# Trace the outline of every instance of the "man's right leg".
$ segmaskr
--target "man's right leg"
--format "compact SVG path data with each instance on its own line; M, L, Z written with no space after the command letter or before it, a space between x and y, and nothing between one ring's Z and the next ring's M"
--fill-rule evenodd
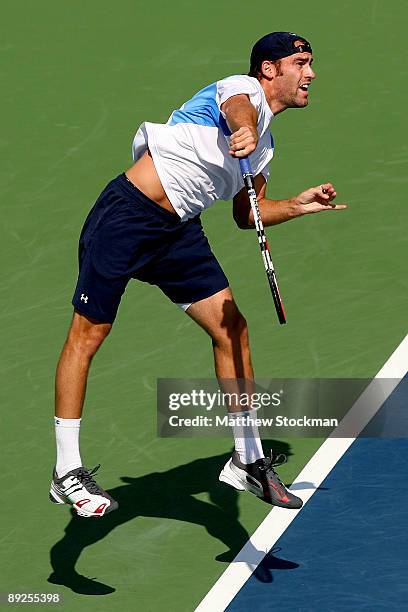
M92 474L82 466L79 448L79 431L89 369L93 357L110 331L112 324L99 322L74 311L73 319L57 366L55 390L55 425L57 449L57 460L50 492L50 499L55 503L67 503L72 504L77 513L83 516L101 516L117 508L117 503L92 479Z
M87 376L92 358L108 334L115 319L120 302L128 282L147 266L152 258L157 258L157 243L164 244L168 239L169 227L179 232L179 223L172 213L164 210L145 196L122 174L108 184L89 213L81 232L79 243L79 274L72 302L75 312L70 330L59 361L56 377L56 415L57 463L50 494L55 503L71 503L78 513L88 516L98 516L114 509L113 504L92 478L93 473L83 468L79 450L79 427L86 388ZM104 497L99 507L85 500L98 494L98 489ZM66 478L68 473L71 477L70 488L61 485L61 478Z

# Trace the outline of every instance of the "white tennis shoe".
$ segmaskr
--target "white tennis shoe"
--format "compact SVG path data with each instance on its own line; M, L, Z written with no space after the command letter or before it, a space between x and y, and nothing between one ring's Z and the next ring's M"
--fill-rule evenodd
M101 466L98 465L91 470L81 467L72 470L59 479L54 468L49 497L52 502L58 504L70 504L79 516L86 517L101 517L110 512L116 510L119 506L115 500L94 481L93 476Z

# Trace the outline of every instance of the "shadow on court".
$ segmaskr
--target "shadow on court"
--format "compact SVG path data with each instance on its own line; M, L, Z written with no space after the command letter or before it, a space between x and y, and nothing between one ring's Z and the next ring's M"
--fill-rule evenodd
M218 477L220 470L231 455L227 453L218 456L200 459L164 472L156 472L136 478L121 477L124 484L108 491L119 504L119 509L101 519L88 519L77 517L72 511L72 517L66 528L64 537L53 546L50 552L51 563L53 571L48 579L51 583L64 585L75 592L88 595L104 595L114 592L116 588L78 574L74 568L83 550L104 538L114 529L127 522L141 516L174 519L203 526L211 536L221 541L228 549L217 556L216 560L223 562L231 562L250 537L239 521L238 492L232 488L219 482ZM298 567L296 563L276 558L271 551L257 569L255 575L261 582L273 582L272 570L291 569ZM273 441L274 452L290 455L289 445ZM197 499L193 495L208 491L211 504ZM92 568L88 569L92 576Z

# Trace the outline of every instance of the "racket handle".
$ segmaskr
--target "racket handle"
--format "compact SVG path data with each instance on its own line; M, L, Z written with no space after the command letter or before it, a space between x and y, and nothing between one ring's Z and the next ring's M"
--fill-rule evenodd
M239 161L241 172L243 175L248 174L253 175L252 169L248 157L243 157L245 158L240 158Z

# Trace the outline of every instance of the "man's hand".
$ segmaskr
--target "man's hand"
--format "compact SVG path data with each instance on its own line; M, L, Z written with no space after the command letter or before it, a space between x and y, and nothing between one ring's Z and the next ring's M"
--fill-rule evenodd
M294 198L293 201L296 205L301 206L301 210L300 214L308 214L315 213L327 210L339 210L347 208L346 204L337 204L332 203L337 194L332 184L330 183L326 183L306 190Z
M233 157L241 158L250 155L256 148L258 141L258 133L255 127L246 126L240 128L231 135L230 140L230 148L229 152Z

